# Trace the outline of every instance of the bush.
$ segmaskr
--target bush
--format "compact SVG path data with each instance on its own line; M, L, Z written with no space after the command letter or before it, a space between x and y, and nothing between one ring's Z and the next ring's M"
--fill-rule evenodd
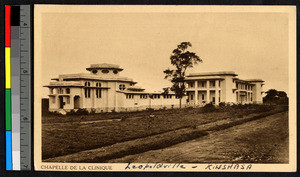
M210 112L214 112L219 110L211 103L210 103L208 104L207 104L203 107L202 107L201 111L206 113Z
M41 116L56 116L54 117L60 116L64 116L56 111L52 112L51 112L47 110L48 111L43 112L43 115Z
M79 109L76 111L72 110L69 112L67 112L67 115L86 115L90 113L85 109Z
M152 108L146 108L146 111L154 111L154 109Z
M219 102L219 107L223 107L227 105L226 104L225 102L221 102L220 104Z

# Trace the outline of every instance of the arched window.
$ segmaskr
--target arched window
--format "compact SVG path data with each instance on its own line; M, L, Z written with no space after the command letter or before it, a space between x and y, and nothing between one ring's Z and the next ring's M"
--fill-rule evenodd
M101 98L101 90L100 86L101 88L101 84L102 83L98 82L96 83L96 87L99 87L97 88L96 89L96 96L97 98Z
M89 87L90 87L90 82L85 82L85 98L90 98L90 93L91 91Z
M66 88L66 94L70 94L70 88Z
M119 87L120 90L125 90L125 88L126 88L124 84L120 84Z
M63 89L61 88L59 88L58 91L59 94L63 94Z

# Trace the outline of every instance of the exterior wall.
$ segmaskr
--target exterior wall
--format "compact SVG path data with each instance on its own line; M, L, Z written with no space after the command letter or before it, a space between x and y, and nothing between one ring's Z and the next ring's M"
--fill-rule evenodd
M260 82L255 82L255 85L253 89L253 102L259 104L261 104L263 102L262 97L262 93L261 95L262 89L262 83Z
M74 87L63 86L51 87L49 89L49 111L56 111L64 109L66 111L70 111L77 107L86 109L90 111L100 112L123 111L132 111L143 110L149 108L157 109L164 108L177 108L180 104L180 99L176 99L174 94L172 97L164 97L161 93L153 94L154 95L160 95L152 98L149 97L149 93L132 93L132 97L127 97L124 91L134 83L126 81L95 81L86 79L79 81L81 85L74 86ZM235 74L231 75L219 75L203 79L206 77L187 81L186 85L187 91L187 96L182 99L182 107L187 106L202 106L213 101L215 97L214 105L219 105L220 102L233 103L262 103L262 81L246 81L235 78ZM112 77L116 77L120 73L114 74L111 70L108 74L103 74L100 69L96 75L100 75ZM101 83L101 97L97 98L96 90L98 89L96 83ZM85 96L85 88L90 89L90 97ZM63 77L59 75L59 81L63 81ZM70 88L70 93L66 93L66 88ZM89 82L90 86L85 86L85 82ZM241 87L241 83L248 86L246 87ZM248 88L251 84L252 90ZM238 83L238 87L236 87L236 83ZM140 95L148 95L145 97Z
M223 83L224 87L223 89L222 87L224 99L222 100L225 100L221 102L225 102L230 103L235 103L236 101L235 91L234 93L233 90L235 87L236 82L234 81L233 83L233 76L224 76L224 82L223 80L224 84Z
M165 108L175 108L179 107L180 101L179 99L175 98L175 95L172 95L172 98L164 98L163 95L160 95L160 98L150 98L148 94L147 97L148 98L141 98L140 94L132 95L134 97L126 97L126 94L121 93L117 93L118 97L118 101L119 105L118 110L121 111L135 111L144 110L148 108L156 109ZM182 100L182 106L186 105L185 104L186 100L184 97Z

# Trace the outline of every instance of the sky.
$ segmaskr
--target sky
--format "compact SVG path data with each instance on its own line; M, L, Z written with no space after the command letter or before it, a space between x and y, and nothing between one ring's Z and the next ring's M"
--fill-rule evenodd
M192 46L189 50L196 53L204 62L188 69L188 73L224 71L234 71L240 79L262 78L265 82L263 90L275 89L288 92L288 20L288 14L282 13L243 13L239 12L233 13L206 12L204 13L46 13L42 14L41 37L42 84L46 85L54 78L61 74L89 72L85 70L90 64L105 63L118 64L124 70L119 74L133 79L141 86L147 90L152 91L158 90L171 85L170 81L164 79L163 69L172 68L169 57L178 44L187 41L191 42ZM43 97L47 97L48 89L43 87Z

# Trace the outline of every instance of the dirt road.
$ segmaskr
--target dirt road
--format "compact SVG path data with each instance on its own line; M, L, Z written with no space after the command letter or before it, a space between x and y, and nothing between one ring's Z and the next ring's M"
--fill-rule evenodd
M268 117L245 123L241 125L215 132L211 132L209 135L163 149L150 151L138 154L126 156L122 158L110 160L111 163L118 162L118 163L127 162L145 163L149 162L153 163L158 162L165 162L172 163L176 162L191 163L229 163L234 162L247 163L288 163L288 112L283 112Z

